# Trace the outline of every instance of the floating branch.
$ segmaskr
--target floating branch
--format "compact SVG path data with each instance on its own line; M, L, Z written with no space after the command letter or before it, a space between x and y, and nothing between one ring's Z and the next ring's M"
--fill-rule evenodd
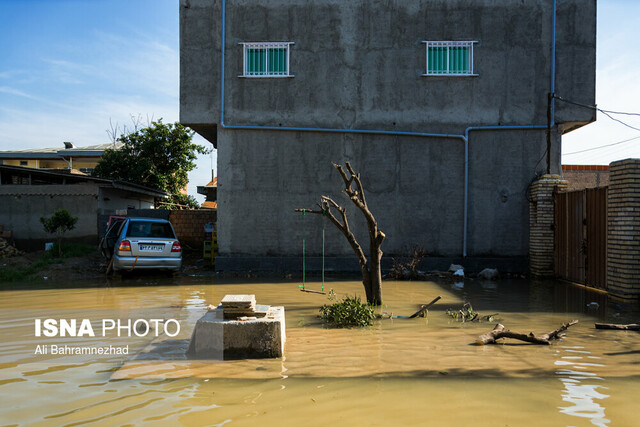
M441 296L437 296L436 298L429 303L421 306L420 310L419 310L410 316L408 317L410 318L414 318L420 316L424 317L424 313L439 300L441 299Z
M640 331L640 324L625 324L627 325L619 324L612 324L600 323L596 323L595 326L598 329L603 329L624 330L629 330Z
M540 336L536 336L532 333L526 334L519 333L506 330L502 324L497 324L493 330L478 337L476 341L477 345L495 344L498 339L503 338L510 338L541 345L550 345L552 339L558 338L559 334L569 327L578 323L578 320L574 320L564 324L556 330Z

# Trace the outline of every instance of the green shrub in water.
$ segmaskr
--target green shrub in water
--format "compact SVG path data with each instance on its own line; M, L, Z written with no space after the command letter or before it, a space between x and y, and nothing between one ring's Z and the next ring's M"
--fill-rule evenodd
M323 322L340 328L370 326L375 318L374 310L372 306L361 302L360 297L356 296L352 297L348 296L341 301L328 305L324 305L319 309ZM335 294L332 289L330 293L330 299L335 299Z

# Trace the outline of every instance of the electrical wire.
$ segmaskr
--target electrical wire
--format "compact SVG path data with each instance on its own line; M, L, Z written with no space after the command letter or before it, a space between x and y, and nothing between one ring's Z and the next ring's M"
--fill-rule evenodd
M632 116L640 116L640 113L624 112L615 111L611 110L605 110L593 105L589 105L565 99L556 95L553 95L554 98L560 101L574 105L589 109L592 109L599 112L603 114L612 120L617 122L627 127L640 132L640 128L635 127L623 121L612 116L611 114L616 114Z
M640 139L640 135L632 138L617 142L600 146L592 148L576 151L567 153L563 153L563 156L576 154L585 152L592 151L604 148L621 144L639 139Z
M562 97L555 95L553 95L554 98L567 103L582 107L596 110L604 113L615 114L635 116L640 116L640 113L628 112L624 112L609 110L605 110L598 107L594 105L590 105L568 100Z

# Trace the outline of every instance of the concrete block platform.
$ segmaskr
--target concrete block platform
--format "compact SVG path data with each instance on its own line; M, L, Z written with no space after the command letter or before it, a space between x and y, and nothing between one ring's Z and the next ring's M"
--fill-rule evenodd
M221 305L214 309L209 311L201 318L197 322L192 335L187 355L188 359L208 359L221 360L255 358L278 358L283 356L285 340L285 317L284 306L265 306L267 314L263 317L240 317L236 319L226 319Z

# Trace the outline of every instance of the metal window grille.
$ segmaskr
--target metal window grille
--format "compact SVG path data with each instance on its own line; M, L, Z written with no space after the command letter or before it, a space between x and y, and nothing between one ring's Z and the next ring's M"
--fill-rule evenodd
M426 45L426 71L425 76L475 76L473 69L473 48L475 41L423 41Z
M289 68L290 50L289 48L292 42L262 42L260 43L243 43L243 56L244 58L243 77L290 77Z

